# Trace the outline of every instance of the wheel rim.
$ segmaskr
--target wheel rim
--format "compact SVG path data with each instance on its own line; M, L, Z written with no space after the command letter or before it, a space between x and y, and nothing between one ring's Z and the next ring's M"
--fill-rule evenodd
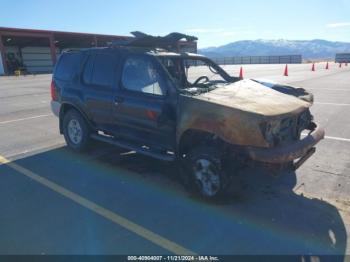
M75 119L71 119L68 124L68 135L72 143L77 144L79 144L82 140L82 129L79 122Z
M197 186L200 188L201 193L205 196L213 196L219 191L220 187L220 178L219 173L213 162L209 160L205 159L199 159L195 162L194 169L194 173L196 181Z

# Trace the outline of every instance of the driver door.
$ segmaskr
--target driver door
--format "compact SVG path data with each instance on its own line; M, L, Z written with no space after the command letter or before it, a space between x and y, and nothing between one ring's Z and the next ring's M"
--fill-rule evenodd
M133 54L126 57L124 61L118 89L114 97L115 101L113 108L113 116L115 120L117 132L122 136L137 143L168 150L174 150L175 140L175 110L169 102L167 81L165 81L162 69L158 62L151 56L140 54Z

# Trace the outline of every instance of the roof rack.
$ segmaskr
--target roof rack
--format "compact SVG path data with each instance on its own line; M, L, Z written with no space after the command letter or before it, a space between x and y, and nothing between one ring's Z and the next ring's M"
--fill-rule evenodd
M135 31L130 33L135 36L127 39L119 40L112 41L111 46L114 47L119 47L123 46L132 47L157 48L160 48L168 50L172 50L177 49L177 44L180 40L184 39L189 42L193 42L199 39L195 36L191 36L180 33L174 32L169 34L165 36L155 36L149 35L139 31Z

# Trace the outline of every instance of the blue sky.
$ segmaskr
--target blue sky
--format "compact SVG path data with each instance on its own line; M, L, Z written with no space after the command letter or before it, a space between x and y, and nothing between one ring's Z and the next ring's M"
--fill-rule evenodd
M199 47L216 46L239 40L252 39L287 39L298 40L321 39L350 42L350 0L253 0L175 0L171 1L161 0L134 0L112 1L102 0L98 1L66 0L55 1L41 0L22 1L0 0L0 26L84 32L126 35L131 31L137 30L160 35L175 31L188 33L199 37Z

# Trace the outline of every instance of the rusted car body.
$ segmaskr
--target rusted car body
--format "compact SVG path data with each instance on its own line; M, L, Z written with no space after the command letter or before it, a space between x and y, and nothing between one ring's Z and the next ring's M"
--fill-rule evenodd
M210 92L194 97L182 96L179 105L181 111L177 129L178 140L185 131L190 129L213 133L227 143L238 146L246 151L247 155L253 160L269 163L286 163L305 156L309 157L313 147L324 137L324 130L313 123L309 111L312 101L306 101L297 97L269 88L255 81L246 79L216 89ZM302 130L310 131L305 137L300 140ZM273 137L269 140L263 132L271 132ZM268 131L268 125L272 125ZM303 97L307 93L303 92Z

